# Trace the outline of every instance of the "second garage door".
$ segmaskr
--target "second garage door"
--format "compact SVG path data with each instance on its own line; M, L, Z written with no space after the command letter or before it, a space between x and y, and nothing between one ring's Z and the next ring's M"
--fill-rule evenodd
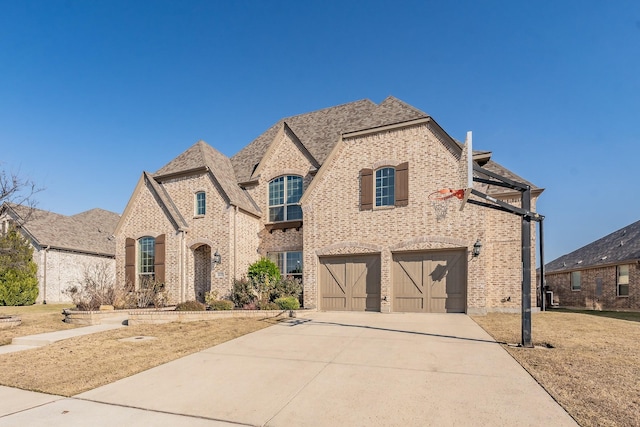
M320 258L320 309L325 310L370 311L380 311L381 304L380 265L380 255L359 255L357 256L341 256Z
M455 251L404 253L393 253L392 281L393 291L393 310L399 312L427 312L436 313L459 312L466 312L466 250Z

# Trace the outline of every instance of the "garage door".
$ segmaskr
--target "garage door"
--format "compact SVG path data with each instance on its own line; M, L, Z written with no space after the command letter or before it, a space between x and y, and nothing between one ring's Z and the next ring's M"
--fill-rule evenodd
M365 256L351 256L329 257L320 258L320 306L322 310L371 311L380 311L381 303L380 296L380 255L367 255Z
M393 254L392 280L393 292L393 310L399 312L428 312L433 313L466 312L466 250L458 251L407 253L399 253Z

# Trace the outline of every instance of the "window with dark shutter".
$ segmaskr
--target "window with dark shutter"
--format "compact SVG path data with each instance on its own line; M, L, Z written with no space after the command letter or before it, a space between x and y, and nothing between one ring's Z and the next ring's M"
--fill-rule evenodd
M369 210L373 209L373 169L362 169L360 172L360 210Z
M154 263L155 281L160 284L165 282L165 234L158 236L155 240L155 256Z
M395 206L399 207L408 205L409 194L408 169L408 161L397 166L395 172Z
M126 238L125 245L125 287L127 291L131 291L135 290L136 265L135 262L135 240L131 238Z

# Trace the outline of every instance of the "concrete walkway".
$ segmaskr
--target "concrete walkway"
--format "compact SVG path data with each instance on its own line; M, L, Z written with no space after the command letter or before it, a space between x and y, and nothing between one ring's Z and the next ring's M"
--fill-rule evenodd
M277 426L538 426L542 425L577 426L573 420L512 358L466 315L351 313L312 313L306 318L290 320L71 398L62 398L0 387L0 405L0 426L27 425L31 426L120 425L222 426L226 425Z
M108 330L124 327L123 322L112 322L103 324L76 328L27 336L13 338L10 345L0 346L0 355L30 349L47 345L55 342L74 337L91 334Z

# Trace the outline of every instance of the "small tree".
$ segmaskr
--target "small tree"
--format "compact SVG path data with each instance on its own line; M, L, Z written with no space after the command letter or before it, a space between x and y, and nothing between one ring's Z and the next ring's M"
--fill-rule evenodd
M278 267L274 262L267 258L263 257L261 259L250 265L248 271L248 275L249 279L259 282L267 280L273 283L279 280L281 276L280 271Z
M0 236L0 305L29 305L34 304L38 294L37 266L33 260L33 249L29 243L13 226L8 231Z

